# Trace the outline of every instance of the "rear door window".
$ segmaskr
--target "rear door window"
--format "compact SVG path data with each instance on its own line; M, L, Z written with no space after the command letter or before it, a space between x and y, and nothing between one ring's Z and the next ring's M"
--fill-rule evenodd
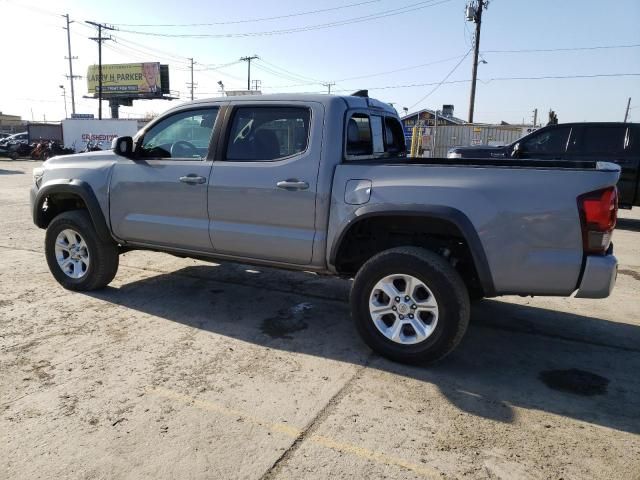
M302 107L239 107L235 109L227 147L226 159L232 161L272 161L292 156L304 152L307 148L309 135L310 109Z
M608 127L607 125L601 126L595 125L593 126L584 126L580 148L581 153L586 154L604 155L609 154L619 154L623 152L625 147L626 127L613 125Z

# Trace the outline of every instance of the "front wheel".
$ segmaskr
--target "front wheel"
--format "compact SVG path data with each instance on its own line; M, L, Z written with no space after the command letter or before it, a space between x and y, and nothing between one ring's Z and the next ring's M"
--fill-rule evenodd
M84 210L74 210L61 213L52 220L47 229L45 239L45 252L48 265L51 272L57 281L65 288L70 290L85 291L95 290L106 286L115 276L119 263L119 254L117 246L114 242L106 242L100 239L96 233L89 214Z
M444 357L458 345L467 329L470 314L469 297L466 286L458 273L445 259L430 251L416 247L400 247L384 251L374 256L364 264L355 277L350 298L352 316L363 339L374 351L392 360L404 363L432 363Z

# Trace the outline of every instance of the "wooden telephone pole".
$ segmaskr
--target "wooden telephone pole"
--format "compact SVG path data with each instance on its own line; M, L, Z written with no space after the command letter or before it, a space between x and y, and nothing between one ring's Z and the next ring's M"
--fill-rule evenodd
M102 30L115 30L115 28L107 25L91 21L85 21L85 23L92 25L98 28L98 37L90 37L90 39L96 41L98 44L98 73L99 77L98 84L98 96L99 104L98 117L101 121L102 117L102 84L103 80L102 71L102 41L113 40L110 36L105 39L102 35Z
M468 123L473 123L476 88L477 72L479 52L481 25L483 9L488 6L488 0L477 0L476 5L469 4L467 8L467 20L472 21L476 24L474 43L474 53L472 71L470 99L468 118Z
M251 55L253 56L249 56L241 57L240 59L241 61L245 61L248 63L247 86L247 91L251 91L251 83L250 76L251 68L250 70L251 62L252 60L260 58L256 55Z

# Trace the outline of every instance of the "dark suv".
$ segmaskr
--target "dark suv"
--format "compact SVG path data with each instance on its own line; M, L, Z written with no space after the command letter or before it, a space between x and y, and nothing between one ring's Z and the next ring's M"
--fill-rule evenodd
M592 160L612 162L621 166L622 170L618 186L620 207L627 208L640 205L640 189L639 185L640 169L640 124L636 123L570 123L546 126L531 133L510 145L499 147L484 146L456 147L449 150L448 158L511 158L557 160Z

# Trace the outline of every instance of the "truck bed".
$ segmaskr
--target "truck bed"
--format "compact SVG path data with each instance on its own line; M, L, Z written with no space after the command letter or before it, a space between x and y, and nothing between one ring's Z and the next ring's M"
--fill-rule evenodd
M583 245L578 196L615 185L620 173L620 166L611 163L588 161L415 158L397 157L388 159L343 163L337 166L332 190L334 205L345 202L345 191L356 182L370 182L370 198L359 205L346 205L337 219L332 207L333 221L329 223L351 221L360 215L371 215L373 211L406 212L428 216L428 212L446 209L468 220L478 234L479 240L486 255L496 294L568 295L575 291L581 279L583 264ZM333 241L330 230L329 242Z

